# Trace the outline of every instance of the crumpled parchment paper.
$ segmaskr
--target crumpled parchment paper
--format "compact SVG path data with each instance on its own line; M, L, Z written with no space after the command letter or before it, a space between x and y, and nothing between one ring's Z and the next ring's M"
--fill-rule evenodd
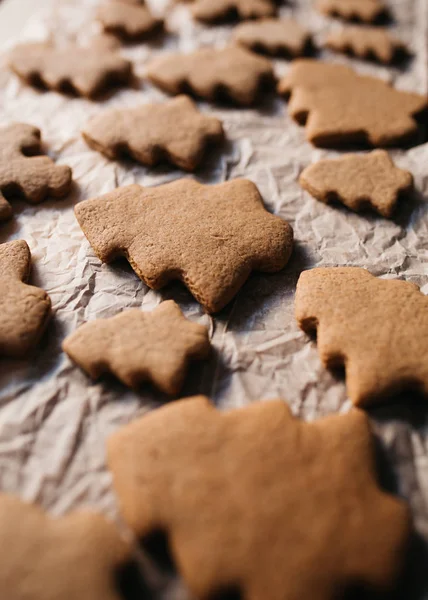
M87 504L115 518L117 509L105 463L105 439L114 429L167 400L147 387L138 396L110 377L94 384L60 350L62 339L84 321L112 316L124 308L139 307L150 311L163 299L174 298L190 318L208 325L216 352L208 362L192 368L182 395L207 393L221 409L243 406L255 400L283 397L296 415L309 420L337 411L349 411L343 376L330 373L320 364L316 344L299 331L293 315L294 289L301 270L317 266L354 265L368 268L374 275L411 280L428 294L428 144L391 152L398 165L414 173L417 193L401 205L394 222L372 215L357 215L343 208L323 205L302 191L297 182L300 171L311 162L340 153L313 148L305 139L304 130L288 116L286 102L271 97L257 110L219 107L200 102L201 109L222 118L229 143L213 154L195 177L208 184L246 176L258 185L268 209L293 224L296 239L293 257L284 271L274 275L253 274L232 302L218 317L207 317L185 288L176 283L157 293L146 288L125 261L102 266L79 228L73 213L73 204L134 182L147 186L158 185L186 175L169 167L148 169L130 161L111 162L87 147L79 132L89 118L107 107L133 106L141 102L160 101L166 97L143 78L147 61L164 51L188 51L207 44L225 45L233 32L230 26L207 27L191 21L187 4L171 3L167 21L170 33L150 44L122 47L122 53L134 61L136 72L141 78L138 88L121 90L107 99L95 102L32 90L2 66L0 70L0 125L15 120L40 126L47 151L58 163L72 166L75 185L70 197L33 207L21 202L14 202L15 219L0 226L0 242L24 238L31 247L34 265L31 282L49 292L55 313L42 343L28 361L0 361L0 489L40 503L56 515ZM391 471L397 491L409 499L420 538L428 540L428 461L426 405L407 394L392 405L369 410L384 454L384 471ZM410 46L416 57L403 69L386 68L322 51L322 59L349 63L359 71L392 80L398 88L428 93L428 3L424 0L388 0L396 19L391 29ZM93 19L98 0L51 0L43 11L30 21L19 41L51 39L59 44L84 41L100 31ZM297 0L280 8L283 15L291 15L312 31L318 44L339 24L320 15L312 8L312 0ZM167 586L162 597L187 597L181 588ZM153 9L162 15L169 0L151 0ZM278 76L287 71L288 61L274 61ZM424 546L420 541L418 561L427 564ZM423 597L407 588L404 598Z

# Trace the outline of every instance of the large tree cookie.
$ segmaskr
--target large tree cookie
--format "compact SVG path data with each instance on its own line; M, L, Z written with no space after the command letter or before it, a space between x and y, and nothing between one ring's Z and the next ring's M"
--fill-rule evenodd
M326 43L326 47L334 51L348 54L363 59L373 59L385 64L390 64L397 61L397 59L406 54L406 49L404 43L390 35L388 31L380 27L369 27L355 26L353 27L345 27L340 30L332 32L327 38Z
M292 19L264 19L259 21L244 23L235 28L234 39L241 45L251 50L275 56L286 56L292 58L300 56L304 54L310 45L310 36L308 32L295 21Z
M317 343L322 362L329 368L345 365L348 396L356 405L367 406L383 400L405 388L418 388L428 395L428 300L413 283L397 280L384 280L376 278L363 268L320 268L303 272L298 282L296 296L296 318L301 328L309 333L317 329Z
M338 17L350 21L355 21L367 23L375 23L384 19L388 14L385 4L380 0L317 0L316 4L318 9L327 16Z
M418 127L416 117L428 109L428 98L421 95L399 91L380 79L356 74L352 69L342 65L328 64L309 59L300 59L293 62L290 70L280 83L278 89L281 94L291 97L289 103L289 111L293 118L301 124L306 124L307 138L316 145L327 147L351 144L367 144L375 147L396 145L412 141L417 137Z
M14 496L0 495L0 538L2 542L2 557L0 563L0 588L8 600L122 600L119 585L122 572L131 561L131 548L119 537L115 527L98 514L87 511L74 513L62 518L53 518L44 513L39 507L24 503Z
M302 187L319 200L326 203L337 200L341 202L349 208L357 212L369 206L386 218L391 217L396 206L399 196L413 188L413 177L411 173L396 167L386 151L382 150L377 150L365 155L351 154L332 160L322 160L309 166L301 173L299 181Z
M129 61L121 57L116 50L98 42L87 47L71 46L56 48L48 44L29 43L18 46L10 53L9 62L11 69L21 78L30 85L41 86L63 93L73 93L91 98L113 86L128 84L132 77L132 67Z
M196 0L192 9L193 16L200 21L211 23L228 19L252 19L275 16L277 9L275 0Z
M213 186L202 185L191 179L181 179L172 183L151 188L132 185L120 188L102 197L82 202L75 207L76 216L82 229L99 258L104 262L109 262L121 255L126 256L138 276L151 288L159 289L172 280L181 280L208 312L218 312L235 296L252 271L275 272L281 270L287 263L292 250L293 233L289 224L280 218L267 213L257 187L251 181L240 179Z
M293 418L287 405L281 400L256 403L246 408L223 413L218 411L203 397L195 397L160 409L120 429L108 440L108 462L124 519L141 539L159 530L166 534L176 564L193 598L211 598L221 591L236 591L247 600L315 600L339 600L347 587L357 582L380 591L393 588L402 564L410 530L409 512L404 504L378 488L374 460L374 446L367 417L356 409L345 415L336 415L308 424Z
M98 18L102 25L105 32L116 36L126 41L131 41L144 39L160 29L163 23L161 19L154 17L147 6L135 2L131 3L127 0L111 0L103 2L98 9Z
M189 361L206 358L211 350L207 328L186 319L175 302L167 301L150 313L135 309L127 310L110 319L102 319L86 323L64 341L62 349L95 380L106 371L112 371L127 387L138 388L143 381L150 381L165 393L175 395L181 390Z
M14 357L18 358L22 357L32 349L40 338L46 326L50 315L51 303L50 299L46 292L38 288L26 284L30 274L31 266L31 255L26 241L19 240L0 245L0 356Z
M140 105L136 108L112 109L102 113L91 120L82 132L85 139L90 146L110 158L115 159L127 154L143 164L153 166L165 161L188 171L194 171L204 159L208 148L224 139L223 125L217 118L201 113L191 99L186 96L180 96L164 103Z
M41 133L39 129L30 125L19 123L14 123L8 126L0 128L0 222L12 217L12 209L5 196L21 195L29 203L36 204L42 201L48 196L59 198L65 196L70 189L72 173L68 166L56 166L48 156L32 156L41 152Z
M273 68L271 62L267 59L256 55L240 47L230 46L224 49L204 48L189 54L178 54L162 56L151 62L148 71L148 76L152 82L166 92L174 95L187 91L197 96L211 101L228 100L242 106L254 104L259 98L262 91L273 82Z

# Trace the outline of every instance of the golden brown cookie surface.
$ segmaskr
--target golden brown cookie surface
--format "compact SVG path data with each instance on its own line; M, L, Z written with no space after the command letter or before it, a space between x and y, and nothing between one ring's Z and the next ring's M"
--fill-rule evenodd
M229 18L250 19L269 17L275 15L277 11L275 0L217 0L214 2L211 0L196 0L193 5L192 12L195 18L204 22L214 22L224 20Z
M97 378L106 371L111 371L127 386L136 388L144 381L150 381L165 393L173 395L179 393L184 380L188 364L191 360L206 358L211 350L207 329L203 326L186 320L176 302L166 301L149 313L136 309L127 310L110 319L101 319L84 324L63 342L63 350L92 377Z
M258 188L251 181L238 179L217 185L203 185L189 179L181 179L172 183L152 188L143 188L137 185L125 186L99 198L82 202L75 207L76 216L82 229L99 258L104 262L110 262L120 255L126 256L137 275L151 288L159 289L172 280L181 280L208 312L218 312L233 298L253 270L267 272L279 271L285 266L291 253L293 234L289 224L265 210Z
M380 0L317 0L317 8L323 13L329 16L338 17L350 21L356 21L368 23L374 23L384 18L387 14L386 5Z
M185 170L194 171L204 159L208 147L222 141L224 137L222 125L218 119L201 113L191 99L185 96L180 96L163 103L142 105L134 108L109 110L93 118L86 126L82 133L88 144L93 148L111 158L118 158L125 152L143 164L154 166L164 160Z
M322 160L307 167L301 174L299 180L301 186L317 199L326 203L332 200L338 200L352 210L358 211L369 205L384 217L391 217L400 194L411 190L413 186L413 178L410 172L397 168L386 151L377 150L365 155L351 154L338 159L330 160Z
M222 49L204 48L189 54L161 56L150 63L148 70L148 77L156 85L168 93L176 95L182 92L184 88L199 97L212 101L227 99L239 105L250 105L255 103L260 96L261 91L273 82L273 69L270 61L239 47L231 46Z
M2 557L0 563L0 589L7 592L7 600L94 600L98 598L105 600L122 600L117 581L120 569L130 560L131 550L120 538L114 526L97 514L83 511L61 518L51 518L36 506L24 503L15 497L0 495L0 537L2 541Z
M428 300L413 283L397 280L384 280L376 278L364 269L352 267L317 268L303 272L298 282L296 294L296 318L301 328L308 333L317 329L317 342L319 354L324 365L333 368L345 364L348 395L355 405L366 406L387 400L389 396L407 388L418 388L428 395L428 346L427 342L428 324Z
M271 55L285 55L289 57L297 57L303 55L307 47L310 40L310 34L295 21L291 19L264 19L256 22L243 23L236 28L234 34L235 40L241 45L253 51L259 51Z
M0 128L0 222L12 217L12 208L3 194L13 195L17 192L29 203L36 204L42 201L48 196L59 198L67 194L71 185L71 169L66 166L56 166L48 156L33 156L41 152L41 134L38 128L22 123L14 123L5 127Z
M143 39L161 28L162 24L162 20L153 16L148 7L143 4L138 3L127 0L110 0L101 4L98 10L98 18L102 25L105 32L110 33L126 41L139 40Z
M366 27L358 26L356 27L346 27L329 35L326 41L326 47L337 52L347 53L362 59L374 59L385 64L393 63L399 56L405 53L405 45L397 39L391 36L389 32L383 28L379 27Z
M47 88L63 93L71 91L76 94L92 98L114 85L125 85L129 83L132 75L131 63L122 57L113 49L97 43L87 47L69 46L62 48L56 48L47 44L28 43L18 46L12 50L9 56L9 64L12 70L22 79L30 85L42 85Z
M173 558L193 597L208 598L223 590L238 590L245 599L314 600L314 589L318 600L336 600L347 586L357 581L377 590L392 589L403 561L410 529L409 511L402 502L381 491L377 485L374 461L374 446L367 417L357 409L345 415L336 415L308 424L293 418L287 405L281 400L255 403L246 408L223 413L218 411L203 397L194 397L162 408L120 429L108 440L108 461L123 516L138 536L143 537L160 530L167 534Z
M428 99L421 95L398 91L380 79L359 75L347 66L324 63L309 59L300 59L293 62L289 72L280 82L278 88L279 93L291 97L289 103L289 112L296 121L306 125L307 138L317 146L334 147L352 144L367 144L374 147L404 144L416 140L418 129L416 117L428 109Z
M46 326L50 314L51 302L46 292L41 289L26 284L31 270L31 255L26 241L19 240L0 244L0 356L19 358L27 354L38 341Z

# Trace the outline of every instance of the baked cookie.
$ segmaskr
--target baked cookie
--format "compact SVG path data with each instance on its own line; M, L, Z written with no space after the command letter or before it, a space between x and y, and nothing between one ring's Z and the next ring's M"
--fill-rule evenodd
M143 4L134 2L129 2L129 0L111 0L105 2L98 7L98 19L101 23L103 28L106 33L114 35L125 41L136 41L144 39L161 29L163 24L162 20L153 16L148 7Z
M114 526L99 515L88 511L76 512L62 518L53 518L44 513L39 507L22 502L16 497L4 495L0 495L0 538L2 542L2 557L0 563L0 588L7 593L7 600L93 600L97 599L110 600L122 600L123 596L118 589L121 572L131 560L131 549L119 536Z
M328 16L341 18L345 20L369 23L375 23L383 20L388 16L388 12L384 3L380 0L317 0L316 5L319 11Z
M251 181L239 179L216 185L203 185L191 179L180 179L168 184L150 188L133 185L120 188L102 197L81 202L75 208L76 216L81 227L100 260L110 262L120 255L126 256L137 275L151 288L157 290L172 280L181 280L209 313L218 312L232 300L252 271L277 272L287 264L292 249L293 233L289 224L280 218L267 213L257 187Z
M373 77L360 76L347 66L325 63L310 59L301 59L294 61L288 73L279 83L278 90L281 95L290 96L289 111L293 118L301 124L306 124L307 139L317 146L334 147L352 144L366 144L373 147L399 145L415 140L418 130L417 117L428 109L428 97L396 90L384 81Z
M355 405L366 406L377 403L406 388L418 388L428 395L428 299L415 284L399 280L384 280L376 278L364 269L352 267L320 268L303 272L298 282L296 294L296 318L301 328L308 333L316 329L318 349L323 364L329 368L345 365L348 395Z
M92 98L113 86L128 84L132 78L132 66L130 62L120 56L116 50L97 41L89 47L71 46L56 48L48 44L36 43L23 44L12 50L9 57L10 68L22 79L27 83L34 86L43 87L63 93L71 93Z
M223 141L224 135L222 124L217 118L201 113L191 99L186 96L180 96L163 103L141 105L134 108L108 110L93 118L87 125L82 133L89 146L112 159L118 159L125 153L144 165L153 166L165 161L187 171L194 171L204 159L208 148Z
M387 218L391 217L401 194L408 192L413 188L413 177L411 173L396 167L386 151L382 150L377 150L365 155L351 154L332 160L322 160L307 167L301 174L299 180L301 186L317 199L326 203L336 199L352 210L357 212L365 208L369 205L380 214Z
M31 270L31 254L27 243L21 240L0 244L0 356L20 358L26 355L37 343L45 329L50 315L51 303L50 299L46 292L38 288L26 284Z
M254 403L248 407L224 413L217 411L206 398L200 396L161 408L118 430L108 441L108 462L124 519L141 539L159 530L167 535L175 562L193 598L211 598L221 591L236 591L242 598L272 600L314 600L314 589L318 600L336 600L343 597L343 590L357 582L377 591L392 589L400 573L410 532L409 511L403 502L379 490L376 479L374 449L368 418L356 409L347 414L331 416L309 424L293 418L287 405L281 400Z
M269 60L254 54L240 47L230 46L223 49L204 48L189 54L161 56L150 63L148 71L148 78L157 86L166 92L174 95L187 91L197 96L210 101L227 100L243 106L254 104L259 98L262 92L273 83L274 79L272 64Z
M273 16L277 13L276 0L217 0L214 2L211 0L196 0L193 5L192 9L192 13L195 18L203 22L212 23L229 19L253 19Z
M36 204L42 201L48 196L60 198L66 195L70 190L72 178L71 169L67 166L56 166L48 156L33 156L41 153L41 131L36 127L21 123L14 123L0 128L0 222L9 219L12 215L12 208L5 196L21 195L28 203Z
M404 44L396 38L392 37L388 31L380 27L367 27L360 26L356 27L345 27L338 31L332 32L327 38L326 43L326 47L336 52L346 53L359 58L368 60L372 59L385 64L391 64L397 61L400 57L405 56L407 52Z
M188 363L192 360L205 359L211 351L207 328L186 319L177 304L172 301L166 301L159 305L153 312L149 313L136 309L127 310L110 319L101 319L86 323L64 340L63 349L70 357L93 378L97 378L107 371L111 371L126 385L132 388L138 388L143 381L150 381L164 393L174 395L179 393L183 385Z
M302 56L308 50L311 40L310 34L293 19L275 19L271 18L253 22L244 23L237 26L234 32L234 38L236 42L250 50L263 53L274 56L285 56L291 58Z

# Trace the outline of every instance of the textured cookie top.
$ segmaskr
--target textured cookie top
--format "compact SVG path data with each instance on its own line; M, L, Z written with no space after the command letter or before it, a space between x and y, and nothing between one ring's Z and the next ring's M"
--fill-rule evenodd
M289 112L299 123L306 124L307 138L316 145L325 147L356 143L364 143L373 146L388 146L406 143L415 139L418 129L415 117L428 109L428 100L426 96L399 91L380 79L359 75L346 66L324 63L309 59L301 59L293 62L290 70L278 85L279 94L290 95Z
M323 13L329 16L338 17L350 21L356 21L368 23L374 23L384 18L387 14L386 5L380 0L317 0L316 7Z
M413 186L413 177L410 172L397 168L386 151L377 150L365 155L354 154L346 155L336 160L322 160L307 167L301 174L299 181L302 187L323 203L333 200L339 200L349 208L358 211L369 205L384 217L391 217L400 194L410 191Z
M131 80L132 72L131 63L122 57L113 49L101 44L94 44L88 47L70 46L63 48L56 48L46 44L31 43L18 46L12 50L9 56L9 63L12 70L30 85L39 84L62 93L71 91L82 96L93 97L100 93L110 86L120 84L126 84Z
M179 307L172 301L165 301L151 313L135 309L125 311L110 319L101 319L87 323L81 327L64 341L63 348L68 355L95 379L108 370L112 372L126 385L136 388L144 381L149 380L166 394L177 394L182 387L189 360L206 358L210 351L210 343L206 327L189 321L183 315Z
M226 99L240 105L250 105L256 102L265 86L273 82L273 69L270 61L239 47L231 46L222 49L204 48L189 54L161 56L150 63L148 71L148 76L154 84L170 94L179 94L186 88L197 96L213 101Z
M157 30L162 26L162 20L153 16L148 7L143 4L126 0L111 0L105 2L98 7L98 18L102 25L105 32L114 34L125 40L134 40L143 39Z
M350 54L362 59L374 59L380 62L387 64L393 63L400 55L405 53L405 47L403 43L397 39L391 36L389 32L383 28L377 27L367 27L359 26L357 27L345 27L338 31L330 33L326 41L326 47L335 51Z
M234 34L235 40L240 44L254 51L260 51L272 55L286 55L290 57L295 57L303 55L310 40L310 36L308 32L292 19L264 19L256 22L243 23L236 28Z
M392 588L399 574L410 529L409 513L404 504L381 491L377 486L374 462L374 447L367 417L357 409L345 415L336 415L308 424L294 419L283 400L255 403L246 408L225 413L218 412L205 397L196 397L159 409L121 429L108 440L108 461L124 518L140 538L159 530L166 532L174 559L193 597L210 598L219 590L239 589L243 598L273 600L279 599L314 600L314 589L318 600L334 600L347 585L358 582L379 590Z
M24 503L12 496L0 495L0 538L2 542L2 555L0 563L0 589L7 591L7 600L83 600L121 600L117 578L119 569L124 566L131 557L131 550L119 537L113 525L104 520L100 515L84 512L71 514L63 518L51 518L36 506Z
M19 240L0 245L0 356L17 357L23 357L37 343L46 326L50 312L51 304L49 296L43 290L26 284L31 268L31 256L29 248L25 241Z
M278 271L286 265L291 252L293 235L290 225L280 218L270 214L265 210L258 188L248 180L235 180L218 185L206 186L189 179L181 179L172 183L153 188L145 188L135 185L120 188L100 198L82 202L75 207L76 216L86 236L100 259L106 263L121 255L125 255L133 268L145 283L154 289L159 289L172 279L182 280L198 301L210 312L217 312L231 300L246 280L252 270L271 272Z
M376 278L364 269L340 267L336 268L320 268L303 272L298 282L296 294L296 318L301 328L308 332L318 329L317 342L321 359L327 367L345 365L348 396L356 405L365 406L383 401L404 388L418 388L428 395L428 300L413 283L397 280L384 280Z
M71 185L71 169L67 166L56 166L49 157L41 156L28 156L41 153L41 134L39 129L30 125L19 123L14 123L5 127L0 128L0 222L12 216L12 208L3 195L17 192L27 201L34 204L41 202L46 196L61 197L67 194Z
M275 0L214 0L196 0L192 9L193 16L200 21L209 22L214 22L224 20L229 18L250 19L270 17L276 14L277 10Z
M85 139L90 146L111 158L118 158L125 152L143 164L153 166L165 160L183 169L191 171L196 169L203 159L208 146L221 141L224 137L222 125L218 119L201 113L191 99L186 96L180 96L164 103L143 105L133 108L108 110L93 118L86 126L82 133Z

